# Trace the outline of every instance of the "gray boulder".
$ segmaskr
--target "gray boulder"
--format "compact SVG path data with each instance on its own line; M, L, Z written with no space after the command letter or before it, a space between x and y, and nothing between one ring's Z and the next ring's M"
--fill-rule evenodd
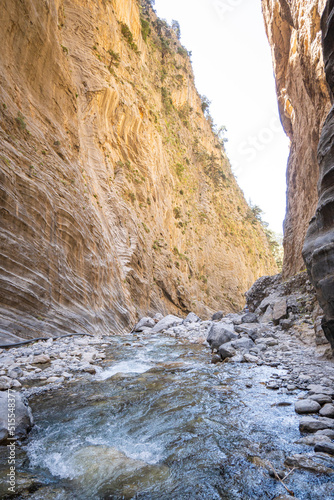
M299 424L299 428L301 432L308 432L313 433L319 430L328 429L334 429L334 420L332 419L327 418L323 417L318 418L318 419L310 417L302 417Z
M220 321L224 316L224 315L223 311L219 311L215 313L212 316L212 321Z
M228 343L222 344L219 348L219 353L222 359L231 358L235 356L236 354L236 352L235 348L232 347L232 343L230 342L226 342Z
M234 330L234 326L232 325L220 322L221 323L216 323L212 325L210 329L208 334L207 341L212 349L216 349L218 350L220 346L224 344L233 340L237 339L238 337Z
M302 399L304 400L300 400L295 403L295 409L296 413L300 414L315 413L319 411L321 407L320 404L315 401L308 399Z
M242 319L242 323L256 323L258 322L258 318L256 314L251 312L249 312L242 316L241 321Z
M231 344L233 348L239 350L237 349L249 350L256 345L254 343L251 339L245 338L240 338L242 339L238 339L231 342Z
M195 313L191 312L190 312L184 320L184 324L189 323L195 323L201 321L201 320Z
M334 405L332 404L325 404L323 408L319 412L321 416L330 418L334 418Z
M183 321L182 319L176 316L172 315L168 315L161 320L152 328L151 333L158 333L171 327L180 325Z
M314 450L315 452L328 453L326 454L334 455L334 443L328 442L322 442L316 444Z
M20 440L24 439L33 426L33 418L31 410L26 401L19 393L10 390L9 402L8 399L8 391L0 393L0 444L5 444L11 441L7 439L13 437ZM8 419L13 414L9 411L12 406L15 398L15 429L13 433L11 433L11 429L8 423Z
M286 319L288 314L287 305L287 301L285 297L281 297L283 298L278 299L274 305L273 310L273 319L274 323L279 323L280 320L285 319Z
M152 328L154 327L156 323L155 323L154 319L153 319L149 317L143 317L137 324L134 328L133 332L141 332L146 328Z

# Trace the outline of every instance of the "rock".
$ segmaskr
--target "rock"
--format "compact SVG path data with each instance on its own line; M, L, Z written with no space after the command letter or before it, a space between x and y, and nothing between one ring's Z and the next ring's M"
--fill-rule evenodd
M41 354L41 355L34 356L33 360L30 362L33 364L44 364L50 362L50 356L45 354Z
M287 308L287 301L286 297L282 297L275 302L273 309L273 319L274 323L278 324L280 320L287 318L288 313Z
M224 315L223 311L219 311L213 314L211 319L213 320L211 321L220 321L224 316Z
M244 323L256 323L258 322L258 318L256 314L251 312L247 313L241 318L243 324Z
M334 429L324 429L316 432L315 435L323 436L327 436L328 437L332 440L334 440Z
M165 317L160 313L156 313L153 318L154 319L156 323L162 320Z
M87 372L85 373L96 374L96 367L92 366L94 365L87 365L82 368L82 371Z
M259 362L259 358L248 353L247 353L243 355L243 357L245 361L245 362L252 363L257 363Z
M319 443L326 442L331 442L331 440L328 436L324 435L318 435L318 433L314 433L316 434L309 435L300 439L295 443L298 444L303 444L307 445L314 446Z
M31 410L26 400L17 392L11 391L8 401L8 392L0 393L0 444L6 444L8 438L13 437L21 440L25 438L33 425L33 418ZM11 415L10 408L15 409L15 428L13 431L8 423L8 419ZM14 404L14 397L15 399L15 407Z
M334 390L328 387L323 386L318 384L312 384L308 386L309 394L309 395L318 394L328 395L332 397L334 396Z
M217 355L213 355L211 359L211 363L214 364L216 364L221 363L222 359L221 357Z
M327 461L325 457L309 454L297 454L286 458L285 462L284 462L287 467L292 467L309 470L316 473L325 474L334 474L334 461Z
M9 389L12 387L12 381L9 377L5 376L1 376L0 379L0 389L1 391Z
M322 442L316 444L314 450L316 452L326 453L332 455L334 455L334 443L330 442Z
M221 357L221 359L231 358L236 355L236 351L233 347L231 342L226 342L228 343L222 344L219 348L219 353Z
M144 328L152 328L154 327L156 323L155 320L149 317L144 317L137 323L133 330L135 332L140 332L144 330Z
M316 419L312 417L303 417L300 421L299 426L300 432L311 433L313 433L319 430L328 429L334 429L334 420L323 417Z
M330 418L334 418L334 405L332 404L325 404L323 408L321 409L319 413L321 416Z
M264 323L269 323L273 321L273 308L270 306L269 305L261 319L261 322Z
M266 384L267 389L276 390L278 390L280 388L280 384L278 382L274 381L271 381Z
M221 323L214 323L211 327L208 334L207 341L212 349L216 349L218 350L220 346L226 343L238 338L238 335L234 331L234 325L229 325L225 323L219 322Z
M315 413L319 411L321 408L320 404L315 401L308 399L302 399L304 400L300 400L295 403L295 411L299 414Z
M52 376L48 378L47 377L46 383L60 383L64 381L65 380L61 377Z
M88 352L83 352L81 356L81 360L86 363L91 363L95 360L96 356L96 353Z
M274 498L273 500L300 500L296 497L293 497L289 495L287 495L281 494L283 495L279 495L279 496Z
M291 319L286 319L280 320L280 322L279 323L283 331L284 330L289 330L292 326L294 322L294 320L290 318Z
M168 315L161 320L152 328L151 332L154 333L158 333L169 328L180 325L183 321L182 319L178 317L171 314L172 315Z
M264 276L258 279L246 293L246 298L248 307L251 312L255 312L263 300L269 295L270 295L270 291L275 290L278 285L282 282L282 275L278 274L274 276Z
M319 394L312 394L314 395L309 395L308 398L309 399L316 401L321 405L323 405L327 403L332 403L332 399L329 395Z
M231 344L234 349L242 349L249 350L256 345L254 343L251 339L244 338L240 338L242 339L239 339L231 341Z
M201 320L195 313L191 312L190 312L184 320L183 324L192 323L196 323L201 321Z
M23 370L18 366L8 371L8 376L13 379L16 379L22 376L23 374Z
M229 358L229 362L237 363L241 363L244 362L244 358L242 354L237 354L231 358Z
M242 316L238 314L234 313L228 313L226 316L226 318L231 320L232 321L234 325L240 325L242 322Z

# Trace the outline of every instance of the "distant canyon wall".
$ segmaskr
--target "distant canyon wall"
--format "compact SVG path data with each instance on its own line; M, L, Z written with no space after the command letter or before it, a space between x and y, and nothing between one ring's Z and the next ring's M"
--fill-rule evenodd
M291 141L291 146L287 170L287 208L284 226L284 255L283 276L289 277L306 268L302 256L302 250L309 222L314 215L318 201L317 188L319 169L317 158L317 149L322 126L330 108L330 96L325 76L321 42L321 34L320 19L325 6L325 0L262 0L262 7L268 39L271 47L279 110L284 129Z
M276 273L276 266L261 226L251 212L232 174L226 154L203 111L203 104L196 90L189 57L172 30L156 17L148 2L132 0L37 0L3 0L1 4L0 113L0 207L1 221L0 244L0 331L30 337L62 332L119 333L143 314L156 311L182 313L192 310L206 318L214 309L229 311L244 306L244 293L260 275Z

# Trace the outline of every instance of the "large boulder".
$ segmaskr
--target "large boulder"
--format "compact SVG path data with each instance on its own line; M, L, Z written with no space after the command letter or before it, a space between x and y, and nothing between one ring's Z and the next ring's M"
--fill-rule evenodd
M194 323L202 321L201 320L195 313L191 312L190 312L184 320L184 324L190 323Z
M238 338L238 335L235 333L233 325L221 322L220 323L216 323L212 325L210 329L208 334L207 341L212 349L216 349L218 350L220 346L230 341Z
M174 315L170 314L165 317L161 320L152 328L151 333L158 333L171 327L180 325L184 320Z
M133 331L136 332L141 332L146 328L152 328L156 325L155 320L149 317L143 317L137 324L134 328Z
M21 440L25 438L33 425L33 418L31 410L27 402L18 392L10 391L0 392L0 444L5 444L9 442L8 439L13 438ZM10 419L16 420L12 431Z

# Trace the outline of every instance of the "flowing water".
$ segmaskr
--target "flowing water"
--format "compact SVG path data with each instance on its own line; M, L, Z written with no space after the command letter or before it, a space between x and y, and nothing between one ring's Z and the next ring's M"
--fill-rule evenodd
M306 446L293 444L299 437L298 420L292 404L295 398L267 390L263 384L278 369L241 364L211 365L208 348L198 345L190 345L162 335L137 339L133 336L111 338L105 367L92 379L85 379L69 385L64 389L30 399L36 424L25 446L26 458L21 461L19 473L32 473L43 487L32 493L33 499L164 499L168 500L221 499L271 499L286 492L282 485L270 477L261 460L269 460L277 468L281 468L286 455L310 451ZM308 472L294 471L286 482L300 500L334 499L333 478ZM250 381L253 387L246 388Z

